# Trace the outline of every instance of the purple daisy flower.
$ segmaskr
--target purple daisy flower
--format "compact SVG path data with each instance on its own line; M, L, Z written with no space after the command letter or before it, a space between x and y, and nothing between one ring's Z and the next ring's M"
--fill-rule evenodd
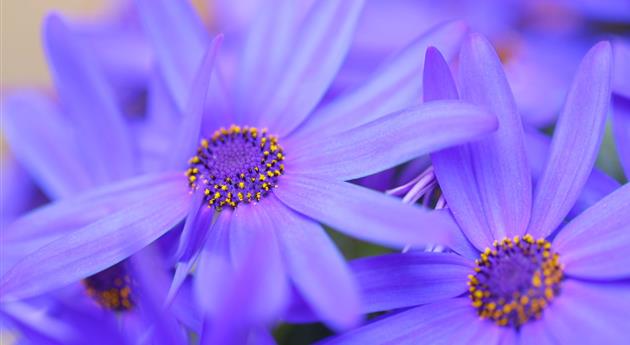
M546 167L532 194L520 120L498 58L489 43L481 36L473 35L461 50L460 97L489 107L499 115L500 128L488 138L462 146L448 149L432 155L436 175L450 209L465 236L461 245L442 253L413 252L356 260L350 264L364 292L365 312L402 309L398 312L382 317L367 325L326 342L330 344L416 343L527 344L587 344L596 343L619 344L626 342L625 326L630 305L630 286L625 280L630 274L626 252L630 245L628 209L630 205L630 185L621 187L568 223L562 224L593 166L602 135L610 96L612 55L610 43L600 43L589 51L578 70L558 123ZM458 94L447 65L436 50L430 50L427 59L425 98L431 99L457 98Z
M449 215L429 212L344 181L377 172L401 163L419 155L477 139L497 128L496 118L480 108L461 101L437 101L390 113L401 108L418 89L423 53L431 43L453 53L466 29L459 23L441 25L396 55L363 85L321 108L316 107L335 75L350 44L362 1L318 2L295 28L289 0L267 10L250 30L236 74L212 73L220 36L211 43L191 8L185 2L138 2L140 13L160 64L160 74L173 100L165 109L186 110L186 115L169 139L170 172L147 175L102 187L46 206L13 223L8 230L16 236L3 244L18 245L23 241L37 249L14 265L1 279L2 301L26 298L72 283L113 265L148 245L186 218L176 258L178 263L172 297L204 248L240 267L248 251L249 244L262 235L269 264L260 267L272 284L261 285L263 310L278 311L286 299L288 285L293 287L325 322L338 329L355 323L360 305L355 286L342 257L319 224L324 223L357 238L392 246L439 242L449 244L450 234L458 230ZM87 151L99 167L110 152ZM212 272L201 259L198 272ZM221 281L221 275L212 275L203 281ZM427 226L418 232L418 220ZM75 85L70 91L81 94ZM218 66L225 60L217 56Z

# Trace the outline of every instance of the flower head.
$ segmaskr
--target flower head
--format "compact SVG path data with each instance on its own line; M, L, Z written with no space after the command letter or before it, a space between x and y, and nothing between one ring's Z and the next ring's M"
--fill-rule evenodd
M564 220L589 175L601 138L610 96L612 53L609 43L599 43L585 56L569 93L554 136L549 160L535 188L533 203L530 195L531 183L525 155L505 154L522 152L524 143L517 112L498 59L488 42L479 35L473 35L464 46L461 55L461 93L463 98L485 104L498 114L501 128L487 139L432 154L435 174L448 204L464 235L461 242L442 253L413 252L357 260L351 264L365 293L366 312L407 308L332 340L328 343L374 343L423 341L453 343L469 342L536 343L621 343L628 304L618 299L630 293L630 287L622 279L628 278L627 259L620 255L630 244L626 235L630 222L624 211L630 204L630 186L622 186L565 225ZM427 53L425 76L425 98L458 97L447 65L435 49Z
M177 267L169 299L173 298L203 250L210 250L240 268L252 242L262 235L270 263L261 267L273 283L261 286L270 297L262 302L264 310L281 310L291 285L325 321L337 329L356 323L359 303L355 285L342 258L319 224L324 223L359 238L388 245L447 242L456 226L446 214L434 214L344 181L383 170L425 153L473 140L496 129L496 118L478 107L459 101L440 101L405 108L406 97L393 99L387 95L399 92L405 96L418 91L405 80L416 77L422 52L435 37L443 37L449 47L460 39L465 29L459 22L440 26L393 57L371 80L321 109L317 107L345 57L362 5L361 1L317 2L300 25L289 19L288 29L276 13L285 11L290 1L262 13L261 20L251 28L235 75L223 84L220 63L224 61L219 49L223 35L210 41L184 2L138 2L140 14L154 46L159 65L176 112L185 110L168 151L168 172L142 176L111 185L50 205L13 223L13 232L42 230L42 222L57 237L19 262L2 279L1 288L4 301L32 296L91 275L122 260L152 242L185 219L175 258ZM85 212L84 216L69 229L64 223ZM416 226L418 218L430 226L421 232ZM203 267L201 260L197 272L217 272ZM160 18L172 18L169 26ZM37 286L27 283L38 279ZM280 46L270 52L268 46Z

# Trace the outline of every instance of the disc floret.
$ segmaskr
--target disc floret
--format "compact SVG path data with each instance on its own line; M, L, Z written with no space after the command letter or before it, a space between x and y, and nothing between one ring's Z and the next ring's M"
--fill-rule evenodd
M232 124L228 129L222 128L214 132L210 139L202 139L196 155L189 160L189 168L187 172L190 187L194 190L203 189L205 203L219 211L226 206L235 208L241 203L248 203L259 201L273 188L277 187L279 177L284 173L284 153L276 136L268 134L266 129L260 130L254 127L240 127Z
M495 241L492 248L487 248L476 261L475 274L469 276L469 296L480 317L484 319L490 319L500 326L510 326L518 328L530 320L539 319L542 315L543 311L559 293L563 274L562 268L559 262L559 255L551 251L551 243L543 239L534 240L532 236L528 234L522 237L517 236L512 239L505 238L501 241Z

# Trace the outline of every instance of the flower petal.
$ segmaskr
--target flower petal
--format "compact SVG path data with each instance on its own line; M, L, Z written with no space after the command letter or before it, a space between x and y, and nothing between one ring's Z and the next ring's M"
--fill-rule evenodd
M627 212L630 208L630 184L626 184L584 212L573 220L562 229L554 240L553 247L559 254L565 270L568 274L591 279L613 279L625 277L630 277L630 258L627 254L630 249L630 216Z
M286 273L276 238L273 230L274 228L273 220L269 218L262 204L240 206L233 212L229 234L230 252L233 265L239 270L256 271L256 275L250 272L251 277L243 277L246 281L253 280L243 285L243 295L252 286L257 286L257 296L264 296L264 298L257 298L253 296L248 309L253 315L262 320L276 317L287 301L288 291L288 285ZM256 248L267 257L260 265L249 265L248 261L252 248ZM258 283L252 284L258 278Z
M479 319L467 298L457 298L438 303L430 304L418 307L393 315L381 319L367 325L321 343L326 345L339 344L416 344L420 342L428 344L435 344L439 343L448 344L459 344L468 343L484 322Z
M219 35L213 39L206 52L192 84L192 88L187 100L185 115L173 140L172 158L171 165L174 168L181 168L185 165L199 143L199 138L201 131L206 97L215 65L215 60L223 39L223 35Z
M360 307L358 288L341 254L319 224L294 212L278 201L275 196L269 195L261 205L275 226L275 231L289 276L297 288L323 322L335 329L345 329L358 324Z
M156 0L136 0L135 3L144 29L155 53L162 74L180 110L185 109L196 72L201 63L206 49L210 40L209 36L191 4L185 1Z
M626 177L630 179L630 98L625 98L614 94L613 99L613 129L620 162L625 172Z
M285 59L290 56L290 49L295 39L294 35L298 29L299 21L295 2L288 0L271 0L267 6L261 6L247 32L239 58L239 66L235 76L235 116L238 123L255 124L259 119L259 111L263 104L267 103L274 93L277 87L276 80L279 74L284 72ZM229 6L219 5L219 7L234 9L235 5L231 0ZM252 76L256 75L256 82L252 82Z
M61 18L54 14L47 17L44 24L44 41L53 76L64 110L76 127L75 135L85 163L94 179L97 183L107 183L117 179L130 176L134 172L133 148L130 136L121 111L115 101L115 95L96 59L80 42L79 38L73 34Z
M65 197L86 189L92 185L92 179L85 166L90 162L82 164L83 159L72 140L72 130L64 120L58 108L42 95L32 92L21 92L10 95L2 101L2 110L3 132L17 160L28 170L28 174L32 176L48 196L53 199Z
M459 144L476 139L495 129L497 125L496 118L479 108L459 101L439 101L420 105L416 107L398 112L351 130L328 137L322 137L312 140L308 137L300 138L301 144L291 143L288 147L286 164L288 169L315 174L341 180L347 180L369 175L405 162L421 155L446 147Z
M481 250L491 244L493 239L520 234L525 230L529 217L531 198L531 177L525 153L521 120L500 62L493 48L487 40L479 35L471 35L462 48L460 59L461 95L462 99L484 106L498 117L499 129L482 140L454 149L442 151L438 160L434 157L435 172L451 211L472 243ZM442 79L450 78L444 70ZM451 98L455 95L443 95L444 98Z
M398 199L361 187L349 183L322 179L303 175L287 175L283 176L279 187L273 190L274 194L285 204L296 211L330 226L351 236L364 240L391 246L402 247L409 245L439 243L448 245L450 241L459 230L448 214L428 211L418 207L402 203Z
M546 330L555 341L555 343L564 344L627 344L627 314L630 309L630 285L626 283L590 283L572 280L563 281L561 294L553 300L549 307L545 309L542 320L545 324Z
M316 2L304 21L284 62L283 72L275 83L276 87L269 103L265 104L259 111L265 115L262 125L271 128L280 136L287 134L301 123L310 113L323 96L340 68L350 46L363 4L363 0L347 0L342 2L334 1Z
M190 201L189 193L183 187L172 188L157 192L145 193L145 197L142 201L126 205L126 207L80 229L58 238L27 256L2 276L0 283L0 289L3 302L38 295L66 285L96 273L121 261L154 241L181 221L186 214Z
M418 252L370 257L351 261L350 266L357 279L363 295L363 312L367 313L390 310L436 302L458 296L467 291L467 276L472 273L473 262L455 254Z
M31 241L40 243L44 243L54 238L68 234L110 214L124 209L127 205L139 203L149 198L152 193L163 194L172 190L179 190L186 185L185 176L181 173L164 173L155 175L147 175L93 189L86 193L50 204L35 210L15 221L3 232L2 243L10 247Z
M585 183L581 193L568 216L572 218L578 215L604 197L617 189L621 184L597 168L593 168L590 175ZM532 169L532 177L535 183L539 179L543 172L549 154L551 143L551 139L536 130L526 130L526 138L527 143L526 147L529 161Z
M450 58L454 57L467 30L467 26L461 22L449 22L434 27L425 34L420 36L401 51L392 57L384 64L366 81L317 110L298 131L325 133L329 134L342 132L375 120L382 116L417 103L422 90L422 69L424 53L429 46L436 46Z
M543 237L551 233L564 219L573 206L590 174L599 150L610 100L612 53L610 44L604 41L591 49L584 58L579 68L558 121L551 147L551 151L544 171L536 186L532 215L528 230L534 237Z

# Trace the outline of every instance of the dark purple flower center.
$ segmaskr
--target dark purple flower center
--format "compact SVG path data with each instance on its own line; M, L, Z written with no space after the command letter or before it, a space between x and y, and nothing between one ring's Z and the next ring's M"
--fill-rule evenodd
M83 280L87 293L100 305L111 310L121 312L130 310L134 305L131 294L131 280L125 269L124 264L118 264L109 268Z
M187 174L191 188L196 189L203 189L205 202L219 211L225 206L234 208L240 203L248 203L261 200L271 189L277 187L278 177L284 173L284 156L282 148L278 144L278 138L254 127L241 127L232 125L229 129L222 128L214 133L210 140L203 139L196 155L190 159Z
M528 321L540 318L544 309L560 291L560 285L563 278L562 268L558 260L560 255L551 251L551 244L544 239L534 240L530 234L521 237L517 236L512 240L506 238L500 242L495 241L493 249L487 248L476 262L475 274L469 276L469 291L472 302L481 318L493 320L497 325L518 328Z

